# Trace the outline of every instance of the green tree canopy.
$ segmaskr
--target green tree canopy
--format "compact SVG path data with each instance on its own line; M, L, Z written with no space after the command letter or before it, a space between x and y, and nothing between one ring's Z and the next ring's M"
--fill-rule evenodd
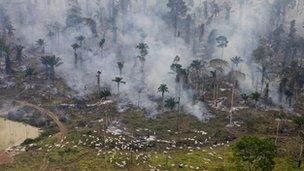
M274 163L275 165L274 159L277 155L277 148L272 141L260 139L256 137L252 137L250 136L248 137L244 137L236 143L234 144L233 149L233 156L237 166L242 167L246 167L241 169L242 170L254 170L271 171L274 167Z
M172 97L165 100L165 107L170 108L168 109L173 110L178 103L175 99L175 98Z

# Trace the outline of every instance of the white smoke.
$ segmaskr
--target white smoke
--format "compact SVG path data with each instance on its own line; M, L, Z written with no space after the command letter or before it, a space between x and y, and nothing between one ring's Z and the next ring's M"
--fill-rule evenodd
M118 36L117 45L112 43L113 33L104 24L100 24L96 15L97 11L102 12L104 20L109 14L109 5L112 0L101 1L97 0L88 1L82 0L78 0L80 6L82 10L82 16L94 19L97 23L98 38L94 37L89 27L83 25L77 31L64 28L67 11L70 7L68 3L74 0L2 0L1 5L6 8L13 21L18 36L24 39L28 46L33 46L36 40L42 38L46 40L47 44L47 52L52 53L62 58L64 64L58 68L58 72L66 81L69 86L78 92L80 96L90 93L96 90L97 84L95 75L99 69L102 73L101 78L103 86L110 86L113 93L117 90L116 85L112 80L114 77L119 76L117 62L124 61L123 77L127 84L121 84L121 96L124 96L134 104L140 104L141 107L146 108L154 113L157 105L155 101L151 100L151 96L158 97L157 88L162 83L167 84L170 92L170 96L175 96L175 76L170 73L170 67L176 55L181 57L181 64L185 67L189 65L194 58L191 49L181 38L177 38L173 36L173 32L165 21L160 17L169 10L166 6L167 0L149 0L146 8L141 1L132 1L132 7L129 8L128 14L119 13L117 17ZM212 29L217 29L219 34L227 37L229 41L228 47L225 50L225 58L228 62L232 56L242 56L246 61L241 65L242 71L248 75L243 87L251 88L253 84L250 75L252 71L252 66L248 62L249 57L258 44L259 36L266 34L269 30L269 13L271 5L267 0L257 1L249 0L245 7L240 7L238 1L231 1L232 11L230 22L225 21L222 12L208 28L209 33ZM144 70L145 74L144 81L145 90L138 94L138 84L141 73L134 70L134 64L139 53L135 46L140 42L144 42L148 44L149 48L149 53L146 59ZM73 50L70 45L76 42L75 37L81 35L86 37L85 43L88 50L80 52L85 60L82 68L75 69L73 59ZM203 104L191 104L192 100L189 96L189 91L184 90L181 101L186 110L201 119L206 119L202 117L207 111ZM61 27L60 35L51 40L46 36L47 32L46 26L57 22ZM97 42L101 39L104 32L106 41L104 49L101 55ZM203 1L195 1L192 12L202 7ZM215 53L213 57L218 57L219 53ZM125 27L130 27L124 32Z

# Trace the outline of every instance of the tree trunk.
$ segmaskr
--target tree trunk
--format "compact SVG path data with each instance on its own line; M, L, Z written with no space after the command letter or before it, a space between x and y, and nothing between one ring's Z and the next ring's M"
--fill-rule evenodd
M235 87L235 83L233 86L231 100L231 109L233 107L234 103L234 97Z
M120 83L117 83L117 90L119 96L119 93Z
M164 110L164 92L162 92L162 110Z
M141 99L140 94L142 93L138 92L138 109L140 106L140 97Z
M75 67L77 67L78 59L77 53L75 49L74 54L74 61Z
M5 70L7 75L11 74L12 73L11 62L10 58L7 54L5 57Z
M255 110L257 113L258 109L258 104L256 100L255 105Z
M17 52L17 53L16 57L19 64L20 65L21 65L22 59L22 52Z
M220 87L218 82L217 87L217 92L216 97L218 100L219 96Z
M134 164L133 163L133 150L131 148L130 153L130 165Z
M301 168L301 162L303 161L301 161L303 149L303 144L301 141L300 152L298 160L298 168Z
M177 35L177 15L175 15L174 18L174 30L175 28L174 33L175 38Z
M233 117L233 111L232 110L230 111L229 122L230 126L234 125L232 124L233 122L232 115Z
M179 131L179 126L180 128L179 124L180 120L180 96L178 99L178 108L177 117L176 130Z
M100 74L98 74L97 76L97 80L98 92L98 96L101 92L101 88L100 81Z
M55 68L53 67L51 67L51 81L53 85L55 81Z
M213 99L216 100L216 88L217 86L214 82L213 89Z
M275 145L277 145L278 140L279 136L279 132L280 122L279 120L277 124L276 134Z

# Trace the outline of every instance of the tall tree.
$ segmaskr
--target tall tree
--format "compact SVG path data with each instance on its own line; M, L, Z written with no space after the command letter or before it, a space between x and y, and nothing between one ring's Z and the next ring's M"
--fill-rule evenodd
M178 56L176 56L173 62L173 63L170 67L172 71L176 74L175 83L176 81L177 102L178 107L177 118L177 131L179 131L180 109L181 100L181 96L182 86L186 84L187 84L187 73L186 69L183 68L181 64L177 63L180 61L180 57Z
M144 58L148 55L148 51L149 47L146 43L139 43L136 47L138 50L139 48L140 55L138 55L139 60L143 63L144 63L146 59Z
M302 160L303 147L304 141L304 117L302 116L300 117L298 117L294 119L294 123L296 124L296 127L298 134L300 138L300 147L298 161L298 168L301 168Z
M222 49L221 58L222 60L223 58L224 52L224 48L227 47L228 43L229 43L228 39L224 36L219 36L216 38L217 46L218 47Z
M77 49L81 48L80 47L80 45L76 43L75 43L70 46L73 48L74 52L74 64L77 68L78 61L79 59L78 58Z
M251 95L251 99L255 101L255 106L257 111L258 103L259 99L260 101L261 94L257 91L253 92Z
M285 43L284 50L284 66L282 67L287 67L288 64L293 61L297 52L296 34L296 21L294 20L293 19L290 23L289 33L287 39Z
M232 90L231 103L231 108L233 107L234 99L234 97L235 89L238 83L238 79L245 79L245 74L238 70L238 68L239 64L244 60L240 57L238 56L234 56L236 57L231 58L231 62L235 65L235 69L230 73L232 78L233 84Z
M162 104L164 108L164 97L165 93L169 92L168 88L166 84L161 84L158 88L158 92L160 92L162 97Z
M15 48L16 54L16 58L20 65L21 61L22 62L23 55L22 51L23 53L24 46L20 45L16 45Z
M279 138L279 135L280 123L285 120L286 120L286 115L285 117L284 113L280 112L276 117L276 119L275 119L277 122L276 137L275 142L275 144L276 146Z
M145 78L145 74L144 67L146 59L147 54L148 56L148 52L149 46L145 43L139 43L136 47L139 51L140 54L137 57L141 63L140 70L139 72L141 73L140 80L141 84L145 84L144 82Z
M117 62L117 64L119 71L119 75L122 76L122 71L124 66L124 62Z
M216 97L217 85L218 84L217 81L218 80L217 76L218 70L212 70L214 71L210 71L211 76L212 80L213 94L213 98L215 101Z
M265 64L263 64L262 67L258 67L257 69L259 70L257 71L261 73L261 91L260 89L261 93L263 89L266 81L267 80L269 79L268 74L268 72L266 68Z
M235 71L231 71L229 74L231 78L233 83L231 95L231 99L230 114L230 123L231 127L233 124L233 120L232 116L234 111L233 108L234 105L235 91L238 84L238 80L244 80L246 77L246 75L240 71L238 70L233 70Z
M36 75L35 69L32 67L27 67L25 71L25 77L30 79L28 80L31 82L32 81L32 77L35 75Z
M233 57L231 58L231 62L235 65L235 70L237 70L240 63L244 62L243 61L242 57L238 56Z
M52 83L54 83L55 77L55 67L57 67L61 65L62 64L61 59L60 57L56 57L55 55L50 55L52 56L44 56L40 58L41 63L45 66L47 75L48 77L48 81Z
M285 93L286 100L291 108L292 104L292 99L294 95L292 90L291 89L287 89L286 91L285 89L284 95Z
M97 76L96 74L97 82L98 90L98 94L102 93L101 92L101 71L97 71Z
M83 44L85 40L85 37L81 35L79 36L77 36L76 39L79 43L80 47L84 48L83 47Z
M200 82L201 70L204 66L205 65L203 65L201 60L193 60L191 64L190 65L190 70L193 70L195 73L195 89L198 90Z
M121 77L116 77L111 81L116 82L117 86L117 91L119 95L120 89L120 85L122 84L126 84L126 82L122 80L124 79Z
M188 11L187 6L184 0L169 0L168 4L167 2L167 7L170 9L169 14L171 18L171 21L173 21L174 31L174 35L177 36L178 36L178 25L182 18L186 17L187 11Z
M5 61L5 71L7 75L8 73L8 75L12 73L13 71L11 64L11 58L10 60L11 51L9 47L6 43L4 39L0 39L0 54L2 58L4 55Z
M228 66L228 62L222 59L216 58L217 59L213 59L209 62L210 64L210 65L214 70L212 73L211 71L212 76L214 80L215 79L213 83L215 83L217 84L214 84L215 92L216 93L214 97L215 99L219 98L220 94L219 96L221 81L222 80L218 78L222 75L219 75L224 72L225 68L229 67ZM215 77L213 77L213 76L217 76ZM214 72L215 70L216 72Z
M45 47L46 43L45 43L44 39L38 39L36 42L36 43L38 47L39 48L40 48L42 54L45 54Z
M70 1L69 5L70 7L67 11L66 22L66 26L69 27L74 27L81 23L82 21L82 15L81 17L82 13L81 8L78 2L79 1Z
M103 50L106 39L105 41L105 34L104 37L99 41L98 45L100 49L101 53L100 51L101 54L101 57L103 57Z
M225 13L225 20L229 21L230 19L231 11L232 7L231 6L228 2L224 2L223 7L224 5Z

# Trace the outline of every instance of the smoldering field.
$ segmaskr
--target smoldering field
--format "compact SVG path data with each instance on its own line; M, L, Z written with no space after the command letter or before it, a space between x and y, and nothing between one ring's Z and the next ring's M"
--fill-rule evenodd
M270 14L273 2L268 0L256 1L247 1L242 5L236 1L231 1L231 15L229 21L225 18L226 13L220 12L210 24L206 24L203 40L198 42L195 28L190 28L191 41L187 42L183 39L183 35L174 37L174 30L166 18L169 9L166 5L168 0L157 0L127 1L127 7L122 7L120 1L107 0L103 1L95 0L90 1L80 0L2 0L0 4L7 12L11 18L20 42L31 48L35 46L35 42L39 39L44 39L46 43L46 54L53 54L62 58L63 64L57 69L57 76L64 78L67 84L78 93L74 96L82 97L97 90L96 72L101 71L101 79L102 87L109 87L114 94L117 90L116 84L111 80L120 75L116 62L123 62L124 66L121 75L126 83L121 85L120 93L122 104L127 100L146 109L152 114L157 113L157 103L153 98L161 96L157 91L159 84L167 84L169 88L169 96L179 96L176 87L175 75L171 71L170 66L177 55L181 58L180 64L186 67L195 59L203 59L208 60L221 57L221 49L214 44L206 43L214 30L217 36L222 35L226 36L229 41L228 47L224 49L223 59L229 61L231 57L240 56L246 61L239 66L246 75L246 80L242 82L241 86L244 91L248 91L257 88L261 75L256 69L258 65L253 63L250 59L252 52L258 45L259 38L272 30ZM181 93L181 103L185 110L201 119L205 119L210 116L203 103L192 100L193 90L184 88ZM204 0L193 1L187 0L187 4L192 4L187 12L191 17L195 26L208 21L199 11L203 8ZM71 10L78 10L77 15L95 22L90 24L86 23L81 23L74 27L67 27L67 17ZM78 54L83 59L81 66L75 67L74 62L74 52L71 45L77 42L76 36L84 36L83 47L78 50ZM142 41L149 46L148 53L142 69L137 57L139 53L135 46ZM103 47L99 47L99 41L104 38L105 40ZM272 84L269 89L274 89L278 85ZM208 7L211 14L213 9L210 5ZM275 97L277 91L270 91ZM193 50L193 46L195 45L198 50ZM204 49L213 49L208 52ZM222 5L224 1L217 2Z

